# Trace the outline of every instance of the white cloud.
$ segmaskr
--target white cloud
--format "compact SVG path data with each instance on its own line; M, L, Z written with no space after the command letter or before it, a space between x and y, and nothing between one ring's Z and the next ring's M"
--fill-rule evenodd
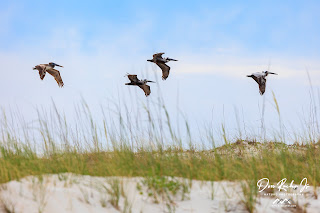
M276 59L269 59L263 56L258 55L254 57L243 55L238 57L215 54L208 54L204 55L195 53L191 55L183 55L179 57L179 63L173 64L171 65L175 67L176 72L183 74L184 73L197 73L201 76L201 73L224 76L229 76L235 78L242 78L247 75L255 72L259 72L263 70L269 70L279 74L278 78L283 80L290 79L294 79L298 82L305 84L306 82L307 70L314 80L312 84L319 85L320 83L320 62L317 60L310 60L296 59L295 57L289 58L273 57Z

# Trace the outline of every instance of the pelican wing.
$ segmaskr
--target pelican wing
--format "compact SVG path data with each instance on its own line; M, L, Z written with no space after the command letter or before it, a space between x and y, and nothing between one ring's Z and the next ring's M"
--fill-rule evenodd
M165 80L167 79L169 75L170 67L164 63L157 63L159 62L155 63L161 68L162 72L162 79Z
M253 74L249 77L251 77L258 83L259 87L259 92L262 96L264 94L266 86L266 79L263 75L259 75L257 76Z
M260 78L254 75L251 75L251 76L260 86Z
M260 95L263 95L265 93L266 85L266 79L264 78L260 78L259 89Z
M145 93L146 96L150 95L151 92L150 87L149 85L144 84L142 85L138 85Z
M139 80L137 77L137 75L127 75L129 80L132 82L138 82Z
M54 77L59 86L59 87L63 87L64 85L64 83L63 82L59 71L55 69L48 69L47 72Z
M40 79L43 80L46 74L46 66L44 65L38 65L33 69L37 69L39 72Z

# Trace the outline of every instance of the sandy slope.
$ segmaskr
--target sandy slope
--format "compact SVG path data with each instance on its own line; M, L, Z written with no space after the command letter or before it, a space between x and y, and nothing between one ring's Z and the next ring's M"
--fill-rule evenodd
M159 212L233 212L247 212L242 201L243 195L240 183L223 181L211 183L212 182L193 181L189 192L185 193L186 197L182 200L182 192L170 196L171 203L165 195L158 195L159 204L155 203L153 196L148 196L147 188L142 184L142 178L133 178L111 177L107 178L75 175L71 174L60 174L58 175L49 175L43 176L42 180L36 177L29 177L2 185L0 195L3 204L0 212L5 212L5 207L11 212L26 212L30 213L45 212L51 213L62 212L73 212L77 213L92 212L150 212L154 213ZM275 197L267 196L259 196L257 200L256 212L289 212L299 209L287 208L272 205ZM306 207L307 212L320 212L320 200L313 197L313 189L310 187L303 196L297 196L293 198L301 207L308 203ZM111 188L110 183L117 178L122 189L118 207L111 205L112 195L106 190ZM189 181L182 179L178 180L186 183ZM141 189L137 190L137 184L141 185Z

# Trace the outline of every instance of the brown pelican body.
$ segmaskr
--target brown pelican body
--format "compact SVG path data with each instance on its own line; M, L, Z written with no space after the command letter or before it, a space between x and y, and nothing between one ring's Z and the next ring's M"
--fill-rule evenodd
M146 96L150 95L151 92L150 87L150 86L146 84L149 82L155 83L152 81L150 81L146 79L142 80L139 80L137 77L137 75L133 75L129 74L127 76L130 81L130 83L126 83L125 85L133 85L138 86L144 91Z
M266 85L266 76L268 76L268 74L272 74L277 75L277 74L272 72L266 71L262 71L261 73L259 72L254 73L250 75L247 75L247 77L251 77L252 78L258 83L259 87L259 91L260 95L263 95L265 93Z
M53 68L56 66L60 67L64 67L63 66L56 64L52 62L48 63L50 64L44 64L36 65L33 69L33 70L37 70L39 71L40 79L43 80L47 72L54 77L59 86L59 87L63 87L64 83L63 82L59 71Z
M156 64L161 68L162 72L162 79L165 80L168 78L169 74L170 68L166 63L170 61L178 61L174 59L173 59L166 57L168 58L164 58L161 56L165 53L157 53L153 55L153 59L150 59L146 61L152 62Z

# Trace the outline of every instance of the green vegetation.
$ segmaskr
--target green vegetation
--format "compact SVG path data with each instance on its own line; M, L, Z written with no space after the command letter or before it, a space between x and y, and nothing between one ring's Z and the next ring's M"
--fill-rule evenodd
M176 178L169 178L165 176L149 176L151 177L146 177L142 182L141 184L147 188L148 196L153 198L153 202L158 203L160 199L164 200L171 204L173 203L173 201L172 197L178 196L178 193L181 197L181 200L185 200L189 192L190 184L182 182L181 180L181 182ZM139 184L137 187L141 192L142 194L142 188Z
M320 185L320 159L319 142L314 140L306 140L305 144L286 145L282 142L260 142L238 139L234 144L227 140L224 127L222 134L225 145L215 148L212 133L208 134L213 147L195 148L201 146L192 142L191 135L187 121L186 126L187 137L184 141L178 137L171 124L169 115L164 106L162 108L166 119L163 121L169 130L170 136L166 137L157 130L155 119L149 110L145 109L149 118L148 123L149 128L147 135L150 140L146 140L137 134L129 134L133 125L119 113L120 133L108 125L106 119L103 120L103 127L101 131L95 123L86 104L84 102L82 113L85 121L81 125L86 128L91 127L86 132L79 130L79 127L73 128L69 126L65 118L54 105L53 117L44 116L43 113L38 112L39 118L39 128L30 129L32 133L38 132L40 137L33 143L28 130L18 126L17 128L23 129L23 138L19 135L9 123L5 112L1 118L0 129L2 138L0 138L0 182L3 183L30 175L39 175L51 173L63 173L67 172L86 175L100 176L159 177L183 177L189 179L217 181L222 180L257 180L266 176L272 181L277 181L285 177L296 182L300 182L302 178L306 176L311 185ZM188 144L187 148L181 144Z
M37 128L29 130L21 127L23 134L15 132L16 124L10 125L6 113L2 114L0 126L0 183L16 180L31 175L40 177L44 174L50 174L71 173L95 176L111 176L144 177L144 181L137 188L146 187L150 197L154 198L154 202L158 202L159 198L166 200L168 211L175 211L172 196L180 195L182 200L187 199L191 183L176 179L181 177L185 180L204 180L213 182L223 180L242 181L242 201L246 209L250 212L254 211L257 195L256 181L267 176L271 182L276 182L284 178L300 183L301 179L306 177L309 185L316 187L320 185L320 142L313 131L305 142L288 145L282 142L256 142L256 140L247 140L238 139L233 143L228 139L224 124L222 127L222 137L226 145L214 147L213 133L209 132L206 136L211 142L211 148L202 144L202 148L192 140L189 125L186 121L186 138L182 139L176 133L170 120L169 114L164 106L161 107L165 119L161 118L168 130L169 136L163 133L163 127L158 129L156 120L149 110L145 108L148 119L148 133L140 135L139 128L130 118L125 119L119 112L119 129L113 128L114 122L103 119L103 128L99 128L92 117L89 109L85 103L78 117L84 117L85 123L80 123L87 131L79 130L79 126L70 127L64 115L58 112L54 104L54 117L43 116L43 113L38 112L39 120ZM121 184L116 178L106 191L111 197L110 203L117 209L121 193ZM41 139L32 139L30 132L37 132ZM106 206L106 197L101 197L101 206ZM128 203L125 212L131 212L130 202ZM274 96L277 111L280 118L280 112L277 102ZM85 200L89 202L88 196L84 190L83 195ZM213 184L211 198L215 199ZM38 202L45 204L45 199Z
M272 181L277 181L285 177L296 182L300 182L302 177L307 177L311 184L315 185L319 185L320 181L320 154L317 145L306 145L302 151L298 152L294 152L285 146L279 151L276 146L261 146L262 148L257 156L242 156L245 154L233 154L234 150L226 146L224 151L230 154L220 154L217 150L207 151L187 151L176 147L161 151L140 149L137 153L126 146L111 152L101 152L79 153L74 150L72 151L58 152L45 157L39 156L23 145L17 145L13 147L1 147L0 170L0 180L2 183L21 178L30 175L38 175L50 173L62 173L69 172L79 174L99 176L140 176L144 177L155 176L167 176L184 177L189 179L208 180L216 181L221 180L243 180L252 179L256 180L263 177L267 177Z

